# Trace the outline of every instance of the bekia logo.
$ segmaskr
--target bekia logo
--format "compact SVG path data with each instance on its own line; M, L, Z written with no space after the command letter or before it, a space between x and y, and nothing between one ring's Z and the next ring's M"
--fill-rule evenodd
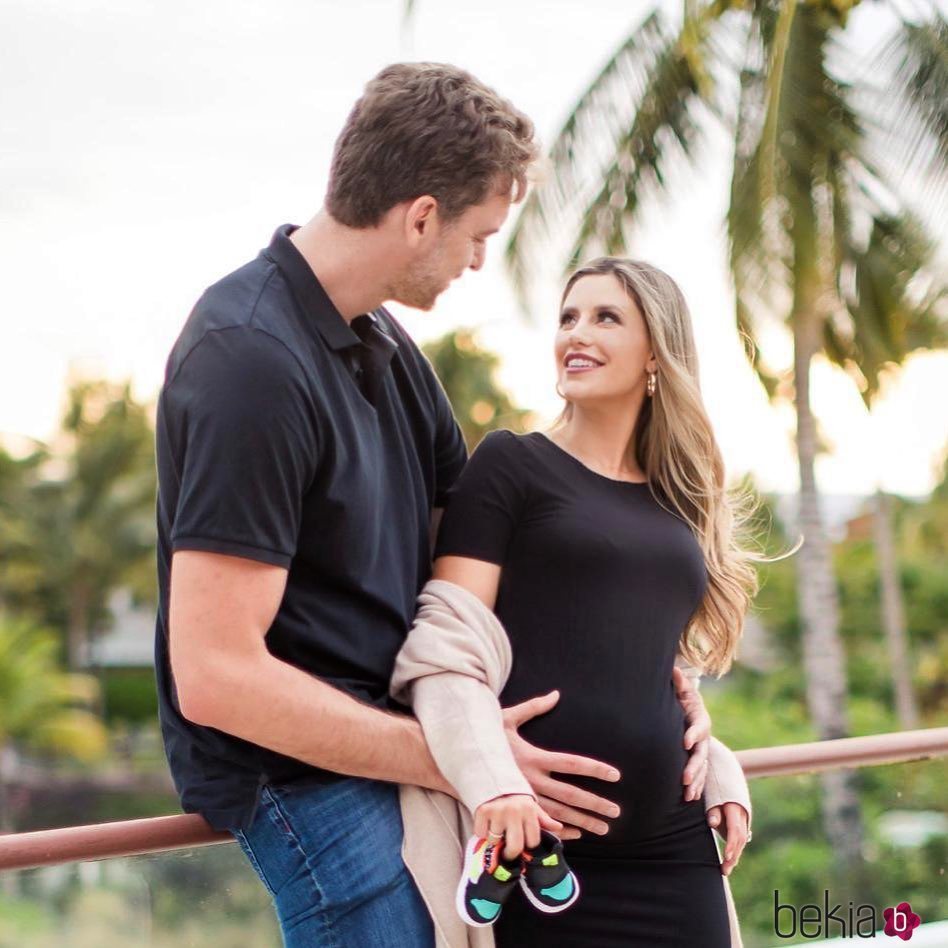
M894 908L889 907L883 910L885 921L884 934L892 936L896 936L906 941L911 939L913 930L921 924L920 916L912 912L909 902L903 902Z
M830 907L830 893L824 889L823 904L810 903L800 906L799 911L795 905L779 902L779 890L774 889L774 930L777 937L787 939L799 937L809 939L837 937L844 938L873 938L879 927L876 909L870 904L855 905L851 900L844 910L840 902ZM884 908L882 915L885 921L883 933L909 941L913 932L921 923L920 916L912 912L909 902L901 902L897 906Z

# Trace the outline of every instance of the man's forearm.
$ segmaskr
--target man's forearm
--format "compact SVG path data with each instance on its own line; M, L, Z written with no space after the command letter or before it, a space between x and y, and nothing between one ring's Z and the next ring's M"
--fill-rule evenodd
M399 783L408 783L455 794L434 762L416 718L375 708L262 650L253 657L220 662L197 677L200 682L200 699L183 711L196 723L209 726L318 767L335 772Z

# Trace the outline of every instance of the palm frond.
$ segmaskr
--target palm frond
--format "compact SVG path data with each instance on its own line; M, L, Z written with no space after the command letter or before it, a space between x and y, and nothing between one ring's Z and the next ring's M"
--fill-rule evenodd
M892 167L898 167L903 175L920 174L930 185L932 199L941 200L948 185L948 21L936 7L930 20L919 23L903 21L899 29L879 50L874 52L867 66L876 75L882 67L886 80L885 86L875 88L873 104L881 125L880 151L890 156Z
M777 138L785 124L784 93L791 94L793 89L785 85L788 69L787 56L794 25L797 4L796 0L786 0L780 4L768 50L768 65L764 81L765 95L765 115L759 147L758 177L759 198L761 205L765 205L776 196L778 175L777 162Z
M847 247L846 263L850 270L850 279L839 289L844 306L833 328L836 346L826 348L830 358L849 372L856 366L865 381L860 393L868 407L877 393L882 371L886 366L901 364L913 351L948 347L948 291L934 272L935 242L927 235L921 222L908 210L895 215L880 212L873 219L869 236L863 247Z
M506 249L506 262L522 304L525 300L529 281L541 253L555 252L556 234L577 233L565 256L570 266L596 244L608 252L619 252L624 246L623 226L635 214L646 194L663 189L672 157L692 158L701 127L698 105L712 106L714 90L705 50L714 18L722 12L714 4L702 8L692 17L687 16L677 34L667 29L657 11L650 14L607 62L574 107L554 141L549 156L550 177L531 192L519 216Z
M777 379L764 369L756 341L763 314L774 307L774 288L789 285L789 247L780 246L782 210L785 202L776 185L784 170L775 168L780 156L775 144L784 139L779 130L781 98L775 91L784 85L770 77L779 22L787 29L793 20L780 19L780 11L768 4L757 4L744 50L745 59L739 74L740 89L734 131L734 152L729 205L726 220L729 262L735 290L735 319L750 364L771 398L777 391ZM779 58L785 69L785 49ZM764 146L766 129L771 146ZM773 170L765 173L764 164L769 164Z
M791 20L785 8L761 7L757 14L742 73L730 203L727 219L730 267L735 287L738 330L754 336L757 324L772 312L790 312L787 304L801 267L811 261L821 270L820 284L827 290L836 284L834 273L849 248L853 203L864 195L851 181L878 182L879 173L864 154L862 122L850 101L852 88L831 73L829 63L835 51L830 23L809 6L800 5ZM774 391L773 381L761 372L758 357L750 361L769 394ZM830 327L829 345L843 346Z

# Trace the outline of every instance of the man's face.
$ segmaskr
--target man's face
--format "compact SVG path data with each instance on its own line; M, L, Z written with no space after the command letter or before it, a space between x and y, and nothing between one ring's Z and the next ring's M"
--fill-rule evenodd
M479 204L470 206L449 224L440 224L432 234L430 247L422 252L405 271L392 289L390 298L410 307L427 311L432 309L438 296L467 269L479 270L484 262L487 238L498 231L506 219L511 203L510 193L491 195Z

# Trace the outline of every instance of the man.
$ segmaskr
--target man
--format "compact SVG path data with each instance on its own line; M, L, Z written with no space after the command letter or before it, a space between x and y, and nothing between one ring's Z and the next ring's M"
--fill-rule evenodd
M408 783L453 792L434 765L417 721L387 698L394 658L413 619L416 595L429 576L432 518L466 461L466 447L443 390L420 350L382 304L389 299L428 311L451 281L483 264L486 239L497 232L526 187L526 169L537 153L530 120L460 68L434 63L391 65L369 82L337 140L324 207L303 227L281 226L258 257L204 291L171 352L158 405L157 433L160 602L156 638L156 670L165 748L184 811L201 813L214 828L231 830L275 901L286 945L433 945L431 920L400 855L402 833L397 784ZM504 712L518 762L567 839L582 829L604 832L613 804L550 776L552 770L618 780L609 764L531 747L516 734L518 724L553 706L556 696L544 696ZM697 742L690 767L695 787L704 781L709 723L693 691L686 698Z

